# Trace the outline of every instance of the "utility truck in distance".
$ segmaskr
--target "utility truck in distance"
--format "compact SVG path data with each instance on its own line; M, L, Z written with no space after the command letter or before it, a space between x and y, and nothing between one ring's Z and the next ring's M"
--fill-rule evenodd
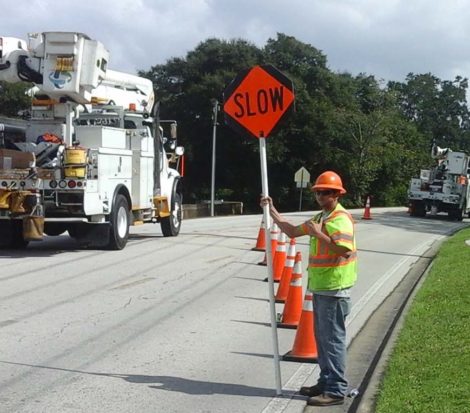
M465 152L454 152L448 148L443 149L434 144L431 151L432 158L436 160L436 164L429 169L421 170L419 178L412 178L410 184L408 195L410 214L411 216L424 217L428 212L434 215L440 212L445 212L452 220L462 220L464 214L470 214L470 193L469 188L470 166L470 158Z
M121 249L127 244L130 226L148 222L159 222L164 236L175 236L179 234L182 217L182 191L181 176L178 170L183 148L176 145L176 121L160 121L158 107L155 101L152 82L144 78L108 69L109 53L102 44L81 33L69 32L45 32L38 34L30 34L27 42L16 38L0 37L0 80L6 82L26 82L32 85L32 105L23 138L8 134L8 126L0 128L0 246L11 248L23 248L32 240L41 240L44 234L59 235L66 231L80 243L102 248Z

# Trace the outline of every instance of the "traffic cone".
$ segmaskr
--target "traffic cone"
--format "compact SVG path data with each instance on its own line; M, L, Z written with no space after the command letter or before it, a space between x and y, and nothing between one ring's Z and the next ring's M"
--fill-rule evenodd
M255 251L265 251L266 247L265 224L264 226L264 216L263 216L259 230L257 238L256 246L251 250Z
M292 273L295 261L296 251L296 242L295 238L291 238L290 243L285 263L278 289L274 300L278 303L285 303L287 297L292 276Z
M276 223L273 223L270 230L271 246L272 259L274 260L275 253L277 246L278 239L279 233L279 229ZM262 261L257 264L259 265L267 266L266 256L266 252Z
M278 283L281 279L286 259L286 234L281 232L278 240L276 250L273 261L273 281Z
M302 313L302 263L301 252L297 252L296 254L294 267L287 297L282 315L277 325L280 328L285 328L296 329L299 323Z
M305 296L302 313L298 328L296 334L292 350L285 354L281 359L285 361L291 361L316 363L318 356L317 347L314 335L313 297L312 293L307 292Z
M364 213L362 219L364 219L369 220L373 218L371 218L370 207L370 198L371 197L367 196L365 208Z

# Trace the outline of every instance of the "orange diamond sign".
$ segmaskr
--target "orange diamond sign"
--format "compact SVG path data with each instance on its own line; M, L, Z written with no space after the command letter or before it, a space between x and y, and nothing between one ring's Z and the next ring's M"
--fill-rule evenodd
M240 133L257 138L267 138L279 122L290 110L294 101L294 91L292 82L283 74L273 66L268 65L254 67L240 73L224 91L224 110L226 123Z

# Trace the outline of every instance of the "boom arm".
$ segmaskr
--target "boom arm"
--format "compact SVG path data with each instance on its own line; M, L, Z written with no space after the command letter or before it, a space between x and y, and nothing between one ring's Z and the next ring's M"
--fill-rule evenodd
M136 110L151 111L154 101L153 85L150 80L133 75L114 71L107 69L109 54L102 44L81 33L65 32L46 32L41 34L30 34L28 44L22 40L9 37L0 37L0 79L9 83L24 82L34 83L37 88L37 95L45 95L59 103L72 102L76 104L105 103L111 103L128 108L130 104L134 104Z

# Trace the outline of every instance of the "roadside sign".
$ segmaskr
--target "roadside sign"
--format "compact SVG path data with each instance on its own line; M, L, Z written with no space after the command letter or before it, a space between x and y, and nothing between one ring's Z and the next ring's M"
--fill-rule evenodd
M256 138L267 138L272 132L275 127L286 115L292 107L294 100L294 90L292 81L274 67L269 65L253 67L240 73L229 85L224 92L224 110L226 123L241 134Z
M295 173L294 178L295 183L296 181L296 187L301 189L300 190L299 209L300 212L302 210L302 206L303 188L307 188L308 185L310 181L310 173L303 167L302 167Z
M296 182L296 184L297 188L306 188L308 184L310 181L310 173L303 167L302 167L295 173L294 178L294 182Z

